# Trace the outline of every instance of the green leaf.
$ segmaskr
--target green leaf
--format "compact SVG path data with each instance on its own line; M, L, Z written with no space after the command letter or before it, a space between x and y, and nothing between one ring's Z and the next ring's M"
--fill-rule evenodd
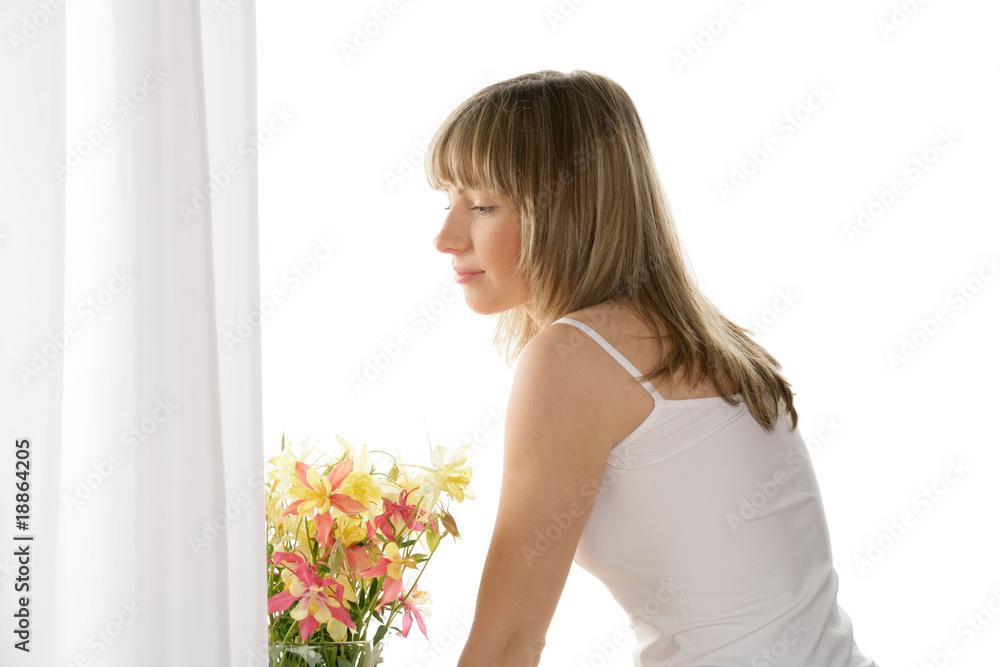
M337 659L337 663L338 667L354 667L351 661L344 657L340 656Z
M373 646L379 642L383 638L387 631L387 627L385 625L381 625L377 630L375 634L372 642Z

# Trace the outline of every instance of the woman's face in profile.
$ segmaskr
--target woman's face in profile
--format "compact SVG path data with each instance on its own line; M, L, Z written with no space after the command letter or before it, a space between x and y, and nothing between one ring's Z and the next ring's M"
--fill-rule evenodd
M452 185L447 190L450 205L441 230L434 239L435 248L440 252L452 255L451 265L457 272L456 279L463 288L467 304L475 313L492 314L502 312L526 303L529 298L528 284L516 271L520 248L520 215L503 196L472 190L459 191Z

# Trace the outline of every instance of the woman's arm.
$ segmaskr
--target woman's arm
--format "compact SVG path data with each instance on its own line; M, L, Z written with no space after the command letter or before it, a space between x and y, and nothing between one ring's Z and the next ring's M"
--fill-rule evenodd
M535 667L539 661L545 637L566 580L583 529L589 515L608 456L607 425L602 388L586 362L586 354L571 345L569 326L544 329L523 349L515 372L505 424L503 473L497 517L480 584L473 625L457 667Z

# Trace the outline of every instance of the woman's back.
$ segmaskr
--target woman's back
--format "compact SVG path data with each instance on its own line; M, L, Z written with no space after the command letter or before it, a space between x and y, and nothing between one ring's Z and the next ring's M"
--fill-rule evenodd
M541 70L489 85L458 106L435 133L427 151L428 183L449 196L450 209L434 245L451 256L470 307L479 314L499 314L493 342L509 361L521 358L513 383L504 440L504 476L497 522L484 570L472 635L460 665L483 663L480 653L493 647L528 646L537 655L572 559L600 577L632 617L641 642L635 658L640 665L784 665L836 667L872 665L854 646L850 623L836 604L837 583L820 494L797 424L791 385L781 374L781 364L700 290L686 258L643 124L631 96L615 81L591 72ZM571 522L565 531L574 540L540 553L525 554L524 535L538 534L555 508L580 509L576 496L589 488L587 521ZM692 387L676 368L702 363L708 379ZM667 350L642 337L656 324L670 338ZM525 614L519 600L530 593L539 598ZM635 382L640 373L633 364L660 380ZM606 331L586 324L606 315ZM567 314L577 304L603 304ZM519 568L518 549L532 567ZM602 485L588 483L603 471Z
M838 579L832 565L829 535L819 489L802 437L784 417L773 432L762 429L742 400L734 407L705 386L687 387L668 380L655 385L634 383L648 392L644 409L634 396L622 404L623 424L636 424L635 414L644 410L647 416L610 451L602 480L576 552L575 562L601 580L629 616L639 642L634 658L638 666L773 665L779 663L801 667L858 667L875 665L854 644L851 622L837 604ZM582 330L635 378L641 374L632 362L595 329L637 331L634 318L600 310L556 321ZM649 369L655 361L648 343L609 334Z

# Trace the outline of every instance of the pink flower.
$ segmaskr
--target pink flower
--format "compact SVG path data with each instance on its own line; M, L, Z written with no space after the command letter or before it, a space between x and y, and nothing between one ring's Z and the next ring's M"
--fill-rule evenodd
M407 637L412 624L413 617L415 618L423 634L429 639L424 619L424 615L430 616L430 612L424 608L432 602L429 593L422 591L414 587L410 594L401 600L401 608L404 612L402 622L402 632L396 634Z
M383 596L375 608L377 610L387 603L396 599L402 590L402 575L404 567L416 568L417 564L412 557L403 558L397 545L393 542L389 542L385 545L383 555L374 566L358 572L359 576L366 578L377 577L386 574L386 578L383 582Z
M415 489L411 489L400 494L398 503L383 497L384 512L375 518L376 525L386 536L395 541L397 539L396 532L409 525L410 529L419 532L425 529L424 523L418 519L423 515L429 515L425 510L418 510L416 506L407 504L408 495ZM417 520L410 523L415 512L417 513Z
M304 642L320 624L334 618L351 629L357 629L343 603L345 586L334 579L318 577L314 567L297 554L279 553L270 559L277 565L286 560L299 564L288 584L288 589L271 597L268 601L268 613L272 614L284 611L294 603L298 603L289 615L299 623L301 641Z
M353 468L353 459L347 459L332 468L328 475L324 478L312 467L300 461L296 462L295 469L297 480L293 478L289 493L292 497L299 498L288 506L282 516L294 513L301 515L307 515L316 510L315 522L317 533L317 541L324 547L329 546L333 519L332 511L336 511L338 516L358 514L367 510L366 506L346 494L336 492Z

